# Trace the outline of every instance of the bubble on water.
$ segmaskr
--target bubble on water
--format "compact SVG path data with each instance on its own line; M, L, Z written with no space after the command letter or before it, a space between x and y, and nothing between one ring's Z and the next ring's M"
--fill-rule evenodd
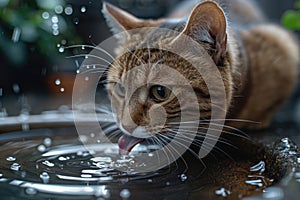
M45 138L43 142L45 146L49 147L49 145L50 147L52 143L52 139L50 138Z
M25 189L25 193L29 195L33 195L37 194L37 190L34 188L29 187Z
M183 182L187 180L187 176L185 174L181 174L180 177L181 181Z
M47 172L42 172L42 174L40 174L40 178L42 179L43 183L49 183L50 176L49 175Z
M81 11L82 13L86 12L86 7L85 6L81 6L80 12Z
M42 144L38 146L37 149L39 152L45 152L46 150L46 149L45 145Z
M42 14L42 18L45 19L49 19L50 16L48 12L43 12Z
M55 85L60 85L61 83L60 79L56 79L55 81Z
M17 159L14 157L10 156L5 159L8 161L15 161Z
M63 12L63 7L61 5L57 5L56 7L55 5L54 11L55 9L55 13L60 14Z
M64 87L60 88L60 92L64 92L66 90L63 88Z
M71 5L70 5L66 6L66 8L64 10L65 14L67 15L71 15L73 13L73 9Z
M18 171L20 170L21 166L19 163L13 163L10 168L11 170Z
M49 167L54 167L55 165L55 164L47 160L46 160L41 163ZM37 164L37 166L38 166L38 165Z
M79 18L74 18L73 21L74 24L77 25L79 24Z
M131 192L127 189L122 189L120 192L120 197L124 199L128 199L131 195Z
M62 45L66 45L67 43L68 42L64 39L62 39L61 42Z
M15 82L12 86L12 88L14 92L15 93L19 93L20 91L20 86L16 83Z
M61 53L65 52L64 51L64 47L61 47L57 50Z

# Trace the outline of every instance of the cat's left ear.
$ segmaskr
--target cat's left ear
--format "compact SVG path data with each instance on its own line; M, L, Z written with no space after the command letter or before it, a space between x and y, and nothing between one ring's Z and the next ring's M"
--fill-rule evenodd
M209 48L209 53L210 53L214 61L217 65L221 65L226 55L227 37L226 31L227 25L226 18L224 13L221 7L216 3L212 1L205 1L195 6L188 19L188 21L183 31L183 33L195 40L201 42L209 43L211 47L211 52Z

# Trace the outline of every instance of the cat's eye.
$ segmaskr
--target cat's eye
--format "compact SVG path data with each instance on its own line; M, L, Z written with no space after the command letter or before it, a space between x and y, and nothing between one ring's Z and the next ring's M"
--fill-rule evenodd
M171 90L168 88L164 86L158 85L156 85L151 87L149 92L150 96L154 101L159 103L165 101L169 98L171 94Z
M114 91L116 95L123 97L125 94L125 88L122 84L116 83L114 86Z

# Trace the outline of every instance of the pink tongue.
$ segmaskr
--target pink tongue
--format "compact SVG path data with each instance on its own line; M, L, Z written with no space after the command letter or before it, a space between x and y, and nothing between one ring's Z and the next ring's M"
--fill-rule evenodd
M139 143L143 141L145 139L139 138L137 138L130 136L124 134L124 135L121 136L118 141L119 149L119 153L122 155L128 155L134 146L135 146Z

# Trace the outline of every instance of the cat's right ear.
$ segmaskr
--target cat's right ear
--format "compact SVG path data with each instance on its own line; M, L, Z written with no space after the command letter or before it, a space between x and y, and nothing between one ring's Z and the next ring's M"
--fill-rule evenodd
M113 34L118 34L121 32L132 29L140 27L140 24L143 23L143 20L139 19L128 13L108 3L104 2L103 4L102 11L103 14L107 22L107 23Z

